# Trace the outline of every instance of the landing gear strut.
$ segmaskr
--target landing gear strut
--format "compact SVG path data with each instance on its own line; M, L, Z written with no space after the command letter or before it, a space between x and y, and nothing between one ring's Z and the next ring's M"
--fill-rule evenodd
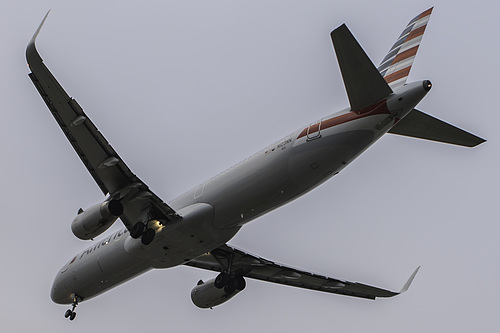
M221 289L230 283L230 275L224 272L221 272L216 278L214 282L215 287L219 289Z
M65 318L70 318L68 319L72 321L76 318L76 314L75 309L80 301L82 300L79 296L75 295L74 296L73 298L72 309L68 309L65 313Z
M242 275L236 275L232 278L227 272L221 272L216 278L214 282L214 286L219 289L224 288L224 292L228 295L233 294L237 290L242 291L246 286L245 280Z
M223 270L216 278L214 282L214 286L219 289L223 289L224 287L224 292L228 295L232 294L237 290L242 291L246 287L246 283L243 277L243 272L233 270L233 255L222 251L212 251L212 255L217 261L220 265Z
M149 245L153 240L155 236L155 231L152 229L147 227L147 225L142 222L137 222L132 228L130 231L130 236L135 239L141 237L141 243L145 245Z

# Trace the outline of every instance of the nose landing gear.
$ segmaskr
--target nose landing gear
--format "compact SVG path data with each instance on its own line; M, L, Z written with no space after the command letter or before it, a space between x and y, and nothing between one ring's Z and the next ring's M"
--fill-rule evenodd
M65 313L65 318L70 318L68 319L72 321L76 318L76 314L75 309L80 301L82 301L82 298L76 295L74 295L73 298L72 309L68 309Z

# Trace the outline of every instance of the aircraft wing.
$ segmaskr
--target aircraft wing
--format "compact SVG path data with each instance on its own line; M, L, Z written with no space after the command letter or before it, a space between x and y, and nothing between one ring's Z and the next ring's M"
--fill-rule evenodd
M125 211L121 218L129 230L135 222L146 216L162 221L169 221L178 217L174 210L166 204L147 187L127 166L92 122L74 98L70 97L45 65L35 46L36 39L48 15L48 12L27 47L26 52L27 61L31 72L29 76L46 104L67 138L103 193L110 194L113 199L121 200L125 207Z
M231 262L232 272L249 278L296 287L319 291L369 299L374 299L378 297L392 297L406 291L409 287L419 269L418 267L413 273L402 289L398 292L391 291L356 282L352 282L313 273L291 267L268 260L245 252L230 246L225 245L209 253L205 254L192 260L184 265L220 272L224 270L225 262Z

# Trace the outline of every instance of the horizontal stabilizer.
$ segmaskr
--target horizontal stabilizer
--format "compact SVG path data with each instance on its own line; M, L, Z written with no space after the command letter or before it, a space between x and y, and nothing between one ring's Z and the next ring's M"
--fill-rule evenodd
M345 24L331 32L331 36L337 58L352 111L356 111L373 104L385 98L391 94L392 90L351 33Z
M413 109L408 115L397 123L389 132L390 133L423 139L469 147L473 147L487 141L479 137L438 119L415 109Z

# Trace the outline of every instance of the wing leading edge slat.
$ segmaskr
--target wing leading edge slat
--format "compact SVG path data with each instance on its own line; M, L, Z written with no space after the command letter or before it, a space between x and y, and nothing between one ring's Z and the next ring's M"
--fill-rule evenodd
M233 272L235 272L249 278L301 288L362 298L373 299L380 297L393 297L407 290L418 270L415 271L400 292L396 292L356 282L351 282L306 271L281 264L250 254L230 246L225 245L216 250L219 257L222 252L228 256L232 256L232 262ZM223 268L218 260L210 252L186 263L186 265L199 268L220 272Z
M31 72L29 76L65 135L92 176L103 193L104 194L112 193L134 182L139 182L138 178L123 163L118 155L99 132L92 122L91 122L76 101L66 94L58 93L57 89L52 88L57 82L42 62L40 68L36 68L37 66L30 65ZM37 78L42 76L42 82ZM78 121L83 121L79 125ZM78 124L72 126L71 123Z
M147 187L127 166L85 113L76 100L70 97L45 65L35 46L36 39L49 13L48 12L28 45L26 51L26 58L31 72L29 76L66 137L85 166L103 193L108 194L123 201L125 208L124 216L120 217L129 230L146 212L150 217L163 221L169 221L179 217L173 209L166 204ZM136 200L139 195L141 200ZM155 216L150 216L153 211Z

